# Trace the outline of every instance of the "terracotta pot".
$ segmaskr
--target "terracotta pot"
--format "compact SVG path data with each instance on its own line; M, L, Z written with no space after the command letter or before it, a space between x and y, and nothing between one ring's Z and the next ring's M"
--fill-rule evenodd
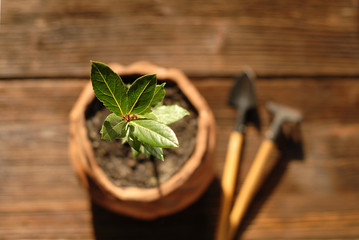
M91 144L87 134L87 130L85 124L85 112L89 105L95 97L92 87L91 82L87 84L73 108L70 114L70 138L69 142L70 154L70 158L76 172L84 186L88 189L94 201L100 205L110 210L133 217L143 219L153 219L162 216L174 213L183 209L198 199L207 188L213 179L214 175L210 158L213 152L215 141L215 124L213 115L206 102L186 76L181 71L174 69L167 69L155 66L145 62L139 62L128 66L123 66L116 64L111 64L110 67L121 76L138 74L141 75L152 73L156 73L159 80L172 81L178 86L194 107L198 113L198 126L196 144L195 150L190 158L180 170L171 178L158 187L152 188L118 187L112 184L103 171L97 164Z

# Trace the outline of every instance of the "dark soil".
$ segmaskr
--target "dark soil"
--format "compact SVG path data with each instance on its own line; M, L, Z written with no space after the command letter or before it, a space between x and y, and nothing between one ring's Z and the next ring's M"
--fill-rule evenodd
M170 126L176 134L179 141L180 147L178 148L164 149L164 161L157 159L148 159L144 156L134 159L130 148L128 144L122 144L120 139L112 142L108 142L101 139L100 130L105 119L110 113L96 98L89 107L86 113L86 122L89 137L93 147L97 163L104 171L108 177L115 185L123 187L135 186L145 188L157 187L159 183L163 183L173 176L177 172L178 172L194 151L195 146L197 127L197 113L187 99L179 90L175 84L167 82L165 87L166 91L166 96L164 100L165 105L177 104L183 107L189 111L190 115L175 123ZM126 82L135 80L137 76L131 76L122 79Z

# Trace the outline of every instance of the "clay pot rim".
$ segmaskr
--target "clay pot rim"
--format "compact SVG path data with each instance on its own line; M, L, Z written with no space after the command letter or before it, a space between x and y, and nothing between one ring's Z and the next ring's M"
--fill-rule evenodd
M95 98L91 82L87 84L80 97L70 114L71 121L78 123L78 133L81 139L85 139L85 141L77 141L81 144L86 156L81 160L81 164L76 167L77 171L86 187L87 184L86 176L80 176L84 175L81 171L85 172L87 176L91 178L98 183L101 188L121 200L140 201L146 202L156 200L167 195L183 184L193 173L197 169L205 155L208 146L209 130L214 124L214 119L206 102L197 90L185 75L180 71L176 69L163 68L146 62L137 62L128 66L124 66L116 63L110 64L110 67L121 76L125 75L144 74L156 73L159 80L164 80L176 83L183 93L188 99L196 110L198 114L198 126L196 144L194 152L181 169L177 173L164 183L159 186L160 190L156 187L152 188L120 187L114 185L108 178L102 169L98 165L95 159L94 153L85 127L85 111L90 102Z

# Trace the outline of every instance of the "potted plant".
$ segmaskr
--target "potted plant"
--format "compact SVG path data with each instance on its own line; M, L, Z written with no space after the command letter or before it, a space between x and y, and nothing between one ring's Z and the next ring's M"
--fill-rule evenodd
M204 99L183 73L175 69L166 69L142 62L136 63L126 67L118 64L113 64L109 67L102 63L92 62L91 77L92 81L87 84L73 108L70 114L70 158L76 172L84 186L88 189L94 201L110 210L133 217L143 219L151 219L170 214L183 209L198 199L207 188L214 176L212 169L210 158L213 152L215 136L213 115ZM141 184L138 179L144 175L148 176ZM166 90L175 96L164 97ZM172 169L170 174L166 174L167 168ZM178 134L176 129L181 130ZM174 132L170 129L176 128Z

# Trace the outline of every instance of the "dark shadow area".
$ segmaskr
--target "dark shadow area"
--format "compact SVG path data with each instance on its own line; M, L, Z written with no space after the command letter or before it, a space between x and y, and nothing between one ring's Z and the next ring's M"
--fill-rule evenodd
M150 161L152 164L154 171L154 176L156 180L157 187L159 195L162 196L162 194L160 186L160 178L158 169L155 158L152 156L150 156Z
M92 210L94 233L97 240L107 239L126 240L147 239L149 240L154 239L159 240L163 239L170 240L203 240L214 239L215 229L219 203L219 198L221 190L219 180L215 179L200 199L187 208L175 214L150 221L138 220L111 212L92 202Z
M240 239L242 235L248 227L256 217L261 210L263 205L271 195L280 182L282 178L285 173L289 163L294 160L299 161L305 160L302 140L300 126L299 124L294 127L289 134L289 129L284 129L278 137L277 143L277 147L279 151L279 156L276 160L276 162L266 177L263 179L262 184L259 188L257 193L253 200L248 208L244 218L241 224L238 229L235 239Z
M246 124L248 123L253 125L260 134L261 130L261 121L259 117L258 109L256 108L252 108L254 109L250 109L247 114L247 120Z

